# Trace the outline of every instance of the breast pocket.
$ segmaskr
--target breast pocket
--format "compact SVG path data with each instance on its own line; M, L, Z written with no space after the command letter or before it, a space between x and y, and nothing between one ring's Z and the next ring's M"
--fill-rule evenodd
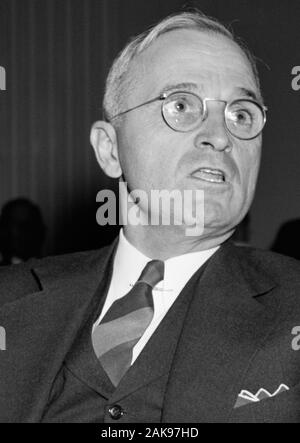
M245 405L233 410L229 420L232 423L300 423L300 383L285 392L279 394L274 397L269 398L253 403Z

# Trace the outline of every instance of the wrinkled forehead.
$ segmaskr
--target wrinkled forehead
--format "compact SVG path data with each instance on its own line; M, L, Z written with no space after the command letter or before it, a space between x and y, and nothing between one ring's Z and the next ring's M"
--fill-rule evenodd
M195 30L180 29L167 32L160 36L146 49L134 59L128 74L134 87L134 95L141 99L148 98L154 93L160 93L164 86L174 83L192 82L198 84L200 94L203 89L207 89L207 93L213 90L215 95L230 94L234 88L246 89L253 92L254 96L260 97L260 93L251 63L244 52L236 43L225 36L214 32L206 32Z

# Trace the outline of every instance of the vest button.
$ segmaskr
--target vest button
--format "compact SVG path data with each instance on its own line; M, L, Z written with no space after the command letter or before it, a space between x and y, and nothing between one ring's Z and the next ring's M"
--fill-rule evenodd
M114 405L109 407L108 411L112 419L117 420L121 418L124 414L124 410L118 405Z

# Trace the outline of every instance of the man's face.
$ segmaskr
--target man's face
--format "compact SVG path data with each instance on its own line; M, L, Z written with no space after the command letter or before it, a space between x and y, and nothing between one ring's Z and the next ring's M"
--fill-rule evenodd
M198 127L190 132L177 132L166 125L161 114L161 102L158 101L126 114L117 132L119 157L122 170L130 189L142 189L150 194L151 190L204 190L205 237L225 234L234 228L246 214L253 198L260 160L261 150L261 135L253 140L240 140L231 135L226 129L224 118L225 103L214 101L207 102L208 116ZM191 91L203 98L212 98L229 102L241 98L249 98L247 91L260 96L250 64L238 46L225 37L192 30L175 30L163 35L139 56L132 66L129 74L132 78L134 87L128 94L127 109L147 101L172 87L176 91ZM224 171L225 181L221 182L213 176L200 173L201 168Z

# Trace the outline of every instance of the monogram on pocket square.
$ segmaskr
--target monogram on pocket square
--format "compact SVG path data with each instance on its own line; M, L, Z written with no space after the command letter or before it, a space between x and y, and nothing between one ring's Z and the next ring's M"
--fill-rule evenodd
M234 408L238 408L252 403L257 403L268 398L271 398L289 390L288 386L284 384L281 384L277 390L272 394L267 390L263 388L259 389L256 394L252 394L250 391L246 390L242 390L238 396L236 403L234 407Z

